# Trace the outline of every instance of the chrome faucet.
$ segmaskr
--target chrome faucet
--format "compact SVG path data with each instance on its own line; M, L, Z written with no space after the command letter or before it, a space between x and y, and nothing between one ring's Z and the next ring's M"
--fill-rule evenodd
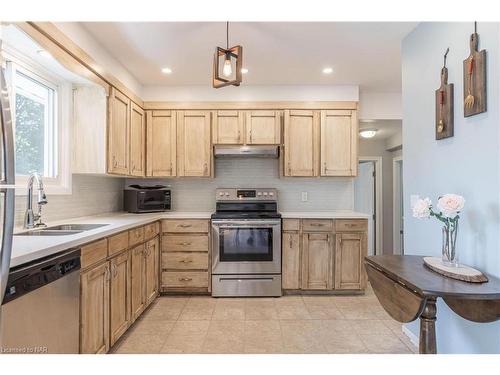
M36 173L32 173L29 178L28 183L27 202L27 206L25 214L24 223L24 229L31 229L37 227L43 227L47 226L42 222L42 206L48 203L44 189L43 182L40 176ZM33 213L33 183L35 179L38 186L38 197L37 201L38 209L37 213Z

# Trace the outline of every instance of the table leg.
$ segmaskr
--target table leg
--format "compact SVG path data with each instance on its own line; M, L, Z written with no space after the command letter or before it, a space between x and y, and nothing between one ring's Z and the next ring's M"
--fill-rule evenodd
M419 350L420 354L437 354L436 335L435 331L436 311L436 298L429 298L426 300L426 304L422 313L420 316L420 327Z

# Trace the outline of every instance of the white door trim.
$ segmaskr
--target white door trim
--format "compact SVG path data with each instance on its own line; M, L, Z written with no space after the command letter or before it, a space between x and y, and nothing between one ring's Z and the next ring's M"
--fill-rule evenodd
M393 173L393 187L392 191L393 197L393 243L394 245L401 242L400 237L401 223L400 218L402 214L400 204L400 185L397 180L399 175L399 181L403 178L399 173L398 163L403 160L403 156L397 156L393 158L393 163L392 167ZM403 244L401 243L399 247L393 246L393 254L401 254L401 248Z
M383 193L383 186L382 163L382 157L376 156L360 156L358 161L373 161L375 165L375 172L376 176L375 183L375 210L376 214L375 227L374 229L376 237L375 249L374 250L374 255L378 255L383 254ZM354 206L354 193L353 195L353 208ZM354 190L354 178L353 180L353 192Z

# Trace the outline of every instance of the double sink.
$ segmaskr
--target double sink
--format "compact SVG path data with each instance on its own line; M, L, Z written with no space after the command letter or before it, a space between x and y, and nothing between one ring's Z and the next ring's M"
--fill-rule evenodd
M41 229L37 229L19 233L15 234L17 236L60 236L77 234L82 232L99 228L110 224L63 224L61 225L53 226Z

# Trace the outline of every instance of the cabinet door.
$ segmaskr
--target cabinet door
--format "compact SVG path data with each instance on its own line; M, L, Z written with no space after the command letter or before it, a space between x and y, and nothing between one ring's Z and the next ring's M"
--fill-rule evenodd
M357 145L358 141L356 112L343 110L325 110L321 112L321 176L357 176L357 170L358 156Z
M335 289L364 289L366 285L366 281L365 272L363 266L363 260L367 253L367 233L336 233L335 260Z
M146 252L143 244L142 244L130 250L131 255L130 259L131 263L131 318L133 322L138 318L143 311L145 307L146 284L145 275L145 262L146 264L145 256Z
M131 309L130 300L130 283L131 279L130 272L130 253L128 251L110 260L110 270L111 274L110 289L110 335L111 347L117 341L126 330L130 323L130 313Z
M317 290L325 290L332 289L333 270L332 265L333 260L332 255L332 243L331 238L332 234L328 233L303 233L303 258L302 289Z
M176 113L173 111L147 111L147 176L156 177L168 177L176 175L177 136L176 121Z
M244 113L240 111L229 111L214 111L213 138L213 144L243 144L244 126Z
M285 154L284 159L284 176L318 176L319 172L319 111L309 111L287 110L284 114L284 150Z
M145 175L145 135L146 137L145 128L145 115L143 110L133 102L131 103L130 126L130 175L141 177Z
M299 233L293 232L283 232L282 245L283 252L282 261L282 289L300 289L300 266L301 262L299 237Z
M281 132L280 113L277 111L259 110L257 111L248 111L246 114L245 128L246 126L246 143L249 144L261 144L259 145L273 144L277 145L281 143Z
M146 243L146 256L145 269L146 291L145 299L147 304L151 303L156 297L159 289L159 236Z
M181 176L207 177L211 175L211 158L212 154L211 143L211 137L210 112L206 111L179 111L177 121L177 145L178 175Z
M105 353L110 349L109 334L109 261L94 268L87 271L81 275L80 317L80 353L86 354Z
M108 132L108 173L128 175L129 171L129 149L130 143L129 139L130 131L130 99L120 92L113 88L111 91L109 99Z

